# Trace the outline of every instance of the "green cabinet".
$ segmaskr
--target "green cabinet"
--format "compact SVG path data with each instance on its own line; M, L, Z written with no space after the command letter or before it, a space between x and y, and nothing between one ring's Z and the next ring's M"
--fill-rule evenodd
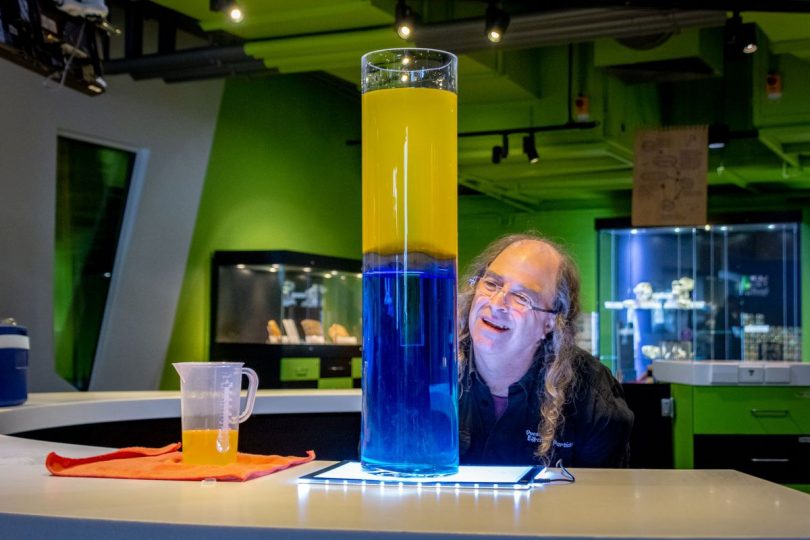
M675 416L673 424L674 458L676 468L730 468L810 491L810 397L810 386L698 386L671 384L671 391L675 406Z
M694 388L694 433L699 434L740 434L767 435L810 434L810 387L748 387L703 386Z

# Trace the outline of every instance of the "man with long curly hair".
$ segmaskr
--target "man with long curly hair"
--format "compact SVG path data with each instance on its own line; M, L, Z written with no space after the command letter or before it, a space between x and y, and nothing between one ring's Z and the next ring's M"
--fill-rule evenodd
M460 452L461 464L526 464L536 462L554 466L561 460L564 466L585 467L627 467L633 415L624 400L621 387L609 370L588 353L575 345L575 325L579 312L580 279L575 263L562 247L535 233L525 233L502 237L490 244L471 264L459 297Z

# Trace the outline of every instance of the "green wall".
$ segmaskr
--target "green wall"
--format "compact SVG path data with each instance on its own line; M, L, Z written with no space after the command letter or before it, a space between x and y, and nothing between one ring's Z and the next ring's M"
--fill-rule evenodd
M582 279L581 302L583 311L596 311L597 237L594 226L594 219L627 215L629 205L620 202L613 206L597 208L552 208L535 212L522 212L499 203L488 204L473 197L461 197L459 203L459 271L463 273L469 263L486 245L499 236L506 234L534 230L563 245L570 253L578 265Z
M346 141L359 139L360 132L360 99L308 76L274 76L260 79L229 79L226 84L183 284L180 295L161 388L176 389L180 384L170 363L181 361L200 361L208 359L210 259L214 250L291 250L354 258L361 257L361 207L360 146L346 146Z

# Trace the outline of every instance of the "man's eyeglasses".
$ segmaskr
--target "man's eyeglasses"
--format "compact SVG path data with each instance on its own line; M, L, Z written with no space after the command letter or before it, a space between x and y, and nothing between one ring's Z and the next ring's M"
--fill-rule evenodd
M504 293L504 303L512 309L520 311L525 311L529 310L553 314L557 314L556 310L537 307L531 297L525 293L513 291L504 291L503 284L486 275L481 277L474 277L469 280L469 284L480 294L492 298L500 292Z

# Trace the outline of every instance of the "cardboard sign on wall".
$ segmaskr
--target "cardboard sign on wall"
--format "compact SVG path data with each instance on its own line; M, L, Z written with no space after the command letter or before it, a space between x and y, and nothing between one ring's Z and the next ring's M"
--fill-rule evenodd
M675 226L704 225L707 220L707 126L687 127L641 130L636 134L632 202L632 225L640 227L649 226Z

